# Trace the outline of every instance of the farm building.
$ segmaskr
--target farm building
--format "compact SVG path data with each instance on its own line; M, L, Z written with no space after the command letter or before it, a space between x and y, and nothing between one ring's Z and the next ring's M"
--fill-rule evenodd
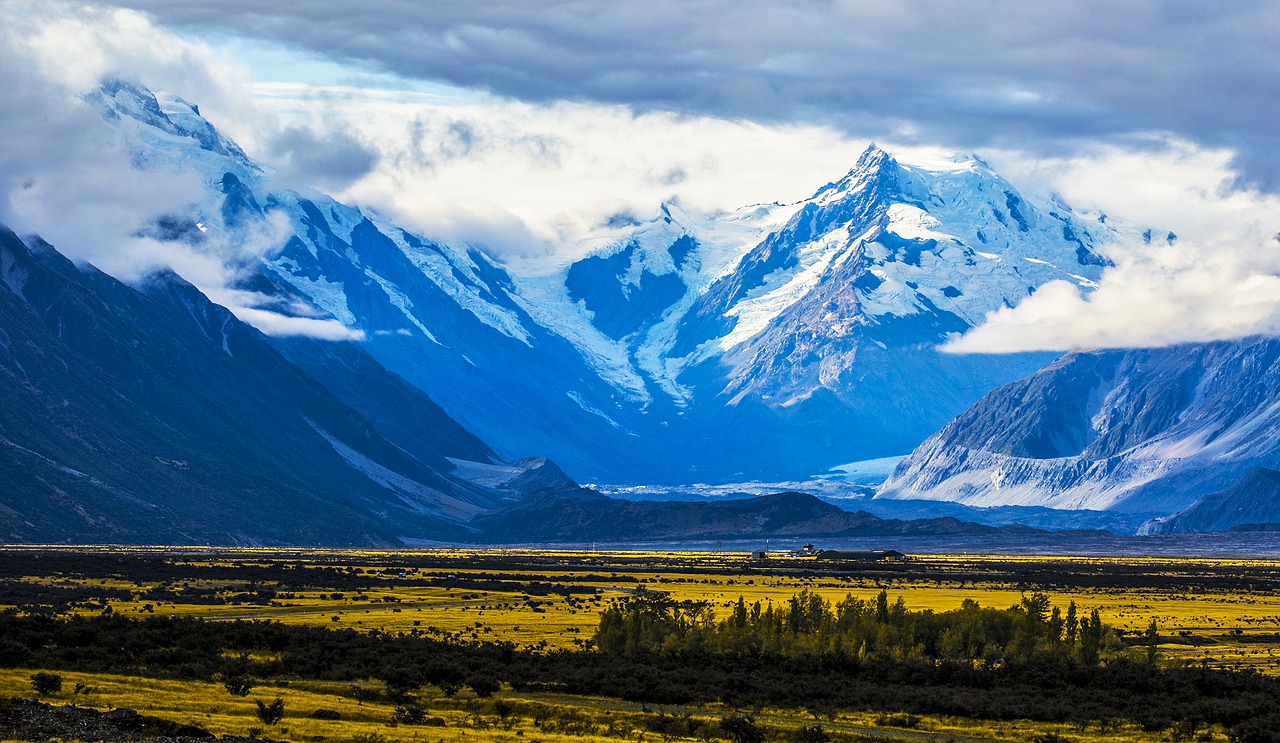
M906 562L908 558L906 554L893 550L855 551L835 550L823 550L817 553L816 558L822 560L871 563L878 562Z

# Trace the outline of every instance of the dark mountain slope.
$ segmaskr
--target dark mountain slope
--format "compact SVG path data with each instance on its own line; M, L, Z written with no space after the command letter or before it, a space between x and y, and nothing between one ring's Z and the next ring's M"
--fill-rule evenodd
M805 493L786 492L738 500L693 502L665 501L627 501L579 495L531 501L496 515L477 520L476 525L484 530L485 539L494 542L568 542L601 541L633 542L661 540L780 537L892 536L1000 533L999 528L964 522L951 518L904 520L879 518L865 512L850 513ZM1027 530L1023 527L1004 527L1008 530Z
M0 228L0 499L0 533L14 541L216 542L220 543L395 544L402 538L455 538L467 533L453 522L482 510L483 493L452 481L427 465L447 452L488 454L482 443L458 437L456 425L447 431L454 444L425 450L403 434L397 447L381 435L370 422L280 355L261 335L172 274L157 277L141 292L88 267L81 271L43 242L24 243L8 229Z
M1280 471L1258 467L1227 489L1204 496L1190 507L1169 517L1155 519L1143 525L1140 534L1178 534L1223 531L1244 527L1256 527L1262 525L1280 525Z
M384 368L355 343L326 341L303 337L271 338L272 345L309 376L324 385L327 390L367 419L390 441L442 472L454 468L447 458L484 462L498 461L498 456L478 437L455 421L419 389Z

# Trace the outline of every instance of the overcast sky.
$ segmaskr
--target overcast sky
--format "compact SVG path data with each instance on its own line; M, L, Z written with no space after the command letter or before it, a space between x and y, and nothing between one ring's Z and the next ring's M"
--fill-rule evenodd
M491 1L263 3L257 0L133 0L89 6L15 0L5 3L0 72L18 83L1 109L6 130L27 138L21 150L11 136L0 156L3 218L73 237L66 189L57 209L35 207L31 183L77 183L89 168L76 153L87 147L73 112L51 92L89 89L104 74L119 74L190 99L255 156L278 165L281 182L312 185L379 209L442 238L483 243L521 270L543 270L572 256L581 235L619 210L645 215L668 197L702 210L801 198L843 173L870 139L902 152L917 147L980 152L1018 186L1032 193L1061 192L1069 201L1183 235L1178 254L1117 250L1119 266L1094 298L1050 290L1033 305L1004 313L956 348L997 351L1029 346L1142 345L1270 331L1280 327L1273 290L1280 181L1280 11L1270 2L981 2L748 2L737 0L570 2ZM1165 310L1118 329L1139 278L1148 295L1171 298ZM99 199L118 215L121 201L157 199L157 193L111 193L100 178L82 199Z

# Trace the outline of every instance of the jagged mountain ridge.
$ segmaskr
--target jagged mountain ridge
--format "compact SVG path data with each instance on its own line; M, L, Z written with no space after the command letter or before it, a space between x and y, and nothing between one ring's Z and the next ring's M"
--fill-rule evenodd
M759 205L719 216L694 215L668 203L654 220L608 238L599 251L542 280L513 276L479 250L431 241L378 216L319 194L273 189L267 169L254 163L182 100L116 81L93 98L114 125L132 130L141 163L178 162L203 174L210 198L155 233L174 240L230 243L256 237L283 219L289 230L279 250L245 258L258 274L245 285L259 292L260 308L286 313L302 308L364 335L361 345L383 365L429 393L450 415L482 436L503 458L547 454L576 478L608 482L680 482L802 478L844 462L903 453L993 387L1039 369L1052 355L950 357L935 346L980 321L986 312L1017 301L1048 280L1063 279L1089 289L1105 261L1097 247L1116 233L1104 216L1077 215L1062 204L1035 206L975 157L907 166L873 145L849 173L798 204Z
M749 456L757 473L785 477L817 472L836 462L905 452L991 388L1039 369L1055 355L955 356L938 352L939 343L980 323L987 313L1020 300L1048 281L1067 280L1089 291L1107 262L1097 246L1133 231L1113 226L1104 215L1077 215L1061 202L1037 208L975 156L908 166L873 144L846 175L798 204L754 206L710 220L689 215L674 204L666 205L657 219L605 245L564 271L564 286L580 313L574 320L599 330L598 345L612 345L611 358L629 358L628 371L675 401L671 436L688 435L688 449L707 451L709 431L726 447L751 453L726 465L742 469Z
M1258 490L1244 482L1260 470L1280 467L1280 339L1254 338L1153 349L1075 352L1027 378L994 390L915 450L882 487L877 497L948 500L977 506L1026 505L1168 514L1186 509L1222 490L1237 496ZM1213 529L1231 525L1214 519ZM1192 523L1193 509L1181 523Z
M669 539L742 536L889 535L991 533L997 530L948 518L904 521L846 512L809 495L788 493L723 503L672 504L612 500L577 486L548 460L501 463L483 443L452 421L420 391L386 371L353 344L294 338L287 346L292 363L262 336L168 271L131 288L88 266L78 268L37 238L24 241L0 225L0 489L0 529L7 541L175 544L416 545L428 540L471 543Z
M448 475L452 458L496 462L494 452L443 414L421 391L388 374L357 348L329 345L322 351L346 364L326 363L329 385L339 389L356 380L361 389L350 402L375 413L391 404L412 418L415 428L390 429L386 437L363 415L284 358L263 336L172 273L162 273L133 289L90 267L77 268L45 242L24 240L0 226L0 468L4 484L0 526L7 540L169 543L391 545L434 539L460 540L475 532L465 522L532 494L487 489ZM314 341L299 341L298 356Z

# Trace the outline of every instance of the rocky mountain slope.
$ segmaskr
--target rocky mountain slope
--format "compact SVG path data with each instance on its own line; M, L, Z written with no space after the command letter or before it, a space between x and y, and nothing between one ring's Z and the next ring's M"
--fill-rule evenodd
M324 376L328 388L288 361L258 332L172 273L161 274L133 289L88 266L79 269L38 238L25 242L6 228L0 229L0 481L4 482L0 529L6 540L178 543L398 544L414 540L464 538L468 520L511 503L520 495L480 487L450 475L451 459L497 462L490 449L447 416L419 390L394 377L356 348L328 345ZM401 423L382 431L369 420L386 420L393 406ZM321 353L298 344L295 356Z
M1270 512L1266 471L1280 466L1280 339L1253 338L1240 341L1194 344L1158 349L1075 352L1029 377L993 391L925 442L900 464L877 497L950 500L971 505L1030 505L1069 509L1089 508L1164 515L1192 507L1190 511L1151 530L1227 528L1235 523L1251 523Z

